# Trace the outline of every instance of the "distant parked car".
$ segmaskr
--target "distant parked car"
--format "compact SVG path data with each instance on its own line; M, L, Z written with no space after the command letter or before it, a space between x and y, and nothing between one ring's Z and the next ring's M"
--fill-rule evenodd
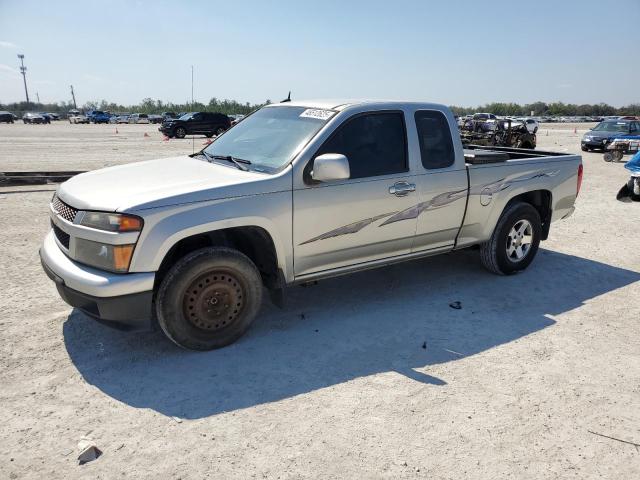
M5 111L0 111L0 123L14 123L14 116L11 112Z
M640 141L640 121L624 120L619 119L617 120L606 120L598 124L591 130L585 133L581 141L581 147L582 151L589 151L593 149L599 149L606 150L608 144L617 137L637 137Z
M37 113L33 113L29 112L24 114L22 118L24 123L27 124L42 124L49 123L45 117Z
M162 115L153 114L149 114L148 117L149 123L154 124L159 124L163 122L164 118Z
M533 134L537 133L539 126L539 124L537 120L532 118L517 118L516 121L523 122L526 126L528 131Z
M473 121L474 120L495 120L497 119L496 115L489 113L477 113L472 116Z
M57 113L47 112L47 115L49 115L53 121L54 119L55 121L60 120L60 115Z
M239 122L244 118L245 118L245 115L239 114L235 114L233 115L229 115L229 116L231 120L231 124L232 126L237 124Z
M231 121L228 116L220 113L204 112L192 112L184 115L177 119L164 121L158 130L170 138L174 137L183 139L186 135L201 134L209 138L215 135L219 135L231 127Z
M45 123L50 124L53 119L53 118L50 114L42 112L38 112L37 114L45 118Z
M179 118L180 115L174 112L164 112L161 114L164 120L172 119L176 119Z
M150 123L149 119L147 114L139 114L135 113L137 114L131 114L128 119L128 123L133 124L146 124Z
M101 123L105 123L105 124L109 123L110 119L110 115L105 112L97 110L92 110L88 112L86 116L89 122L97 124Z
M67 115L67 117L69 121L69 123L76 124L85 124L89 123L89 121L87 117L78 110L70 110Z

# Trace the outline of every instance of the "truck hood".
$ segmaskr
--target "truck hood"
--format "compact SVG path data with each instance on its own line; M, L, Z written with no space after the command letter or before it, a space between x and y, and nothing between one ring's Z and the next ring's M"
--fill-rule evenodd
M107 211L133 211L159 207L241 196L263 194L291 188L291 181L284 181L283 175L273 175L236 169L232 164L227 165L209 162L187 156L180 156L111 167L80 174L61 184L58 190L59 198L74 208L81 209Z

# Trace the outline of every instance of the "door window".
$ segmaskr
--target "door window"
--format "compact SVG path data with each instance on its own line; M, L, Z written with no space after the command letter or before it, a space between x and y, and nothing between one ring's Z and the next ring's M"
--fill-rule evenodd
M445 168L453 165L455 158L450 128L446 118L442 112L436 111L419 111L415 113L415 118L420 148L422 164L426 169L434 169Z
M336 130L320 149L317 154L333 153L345 155L348 160L352 179L377 176L398 173L407 171L407 149L404 119L402 112L376 112L356 116L348 120Z

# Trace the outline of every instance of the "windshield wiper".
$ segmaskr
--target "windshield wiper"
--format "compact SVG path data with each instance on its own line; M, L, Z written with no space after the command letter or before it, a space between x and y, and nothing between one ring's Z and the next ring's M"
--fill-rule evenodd
M210 155L203 151L203 152L207 158L211 158L221 160L225 160L231 162L239 169L243 171L249 171L249 168L244 165L249 165L252 163L248 160L242 159L228 155Z

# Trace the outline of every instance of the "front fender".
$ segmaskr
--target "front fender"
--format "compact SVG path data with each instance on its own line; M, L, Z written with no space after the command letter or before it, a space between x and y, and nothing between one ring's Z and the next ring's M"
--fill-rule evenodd
M293 259L291 249L292 227L291 210L292 206L291 193L287 191L217 200L176 206L162 207L136 212L144 218L145 224L135 249L130 268L131 272L143 272L157 271L169 250L182 239L199 234L235 227L252 226L263 228L272 238L276 251L278 264L288 281L293 278Z

